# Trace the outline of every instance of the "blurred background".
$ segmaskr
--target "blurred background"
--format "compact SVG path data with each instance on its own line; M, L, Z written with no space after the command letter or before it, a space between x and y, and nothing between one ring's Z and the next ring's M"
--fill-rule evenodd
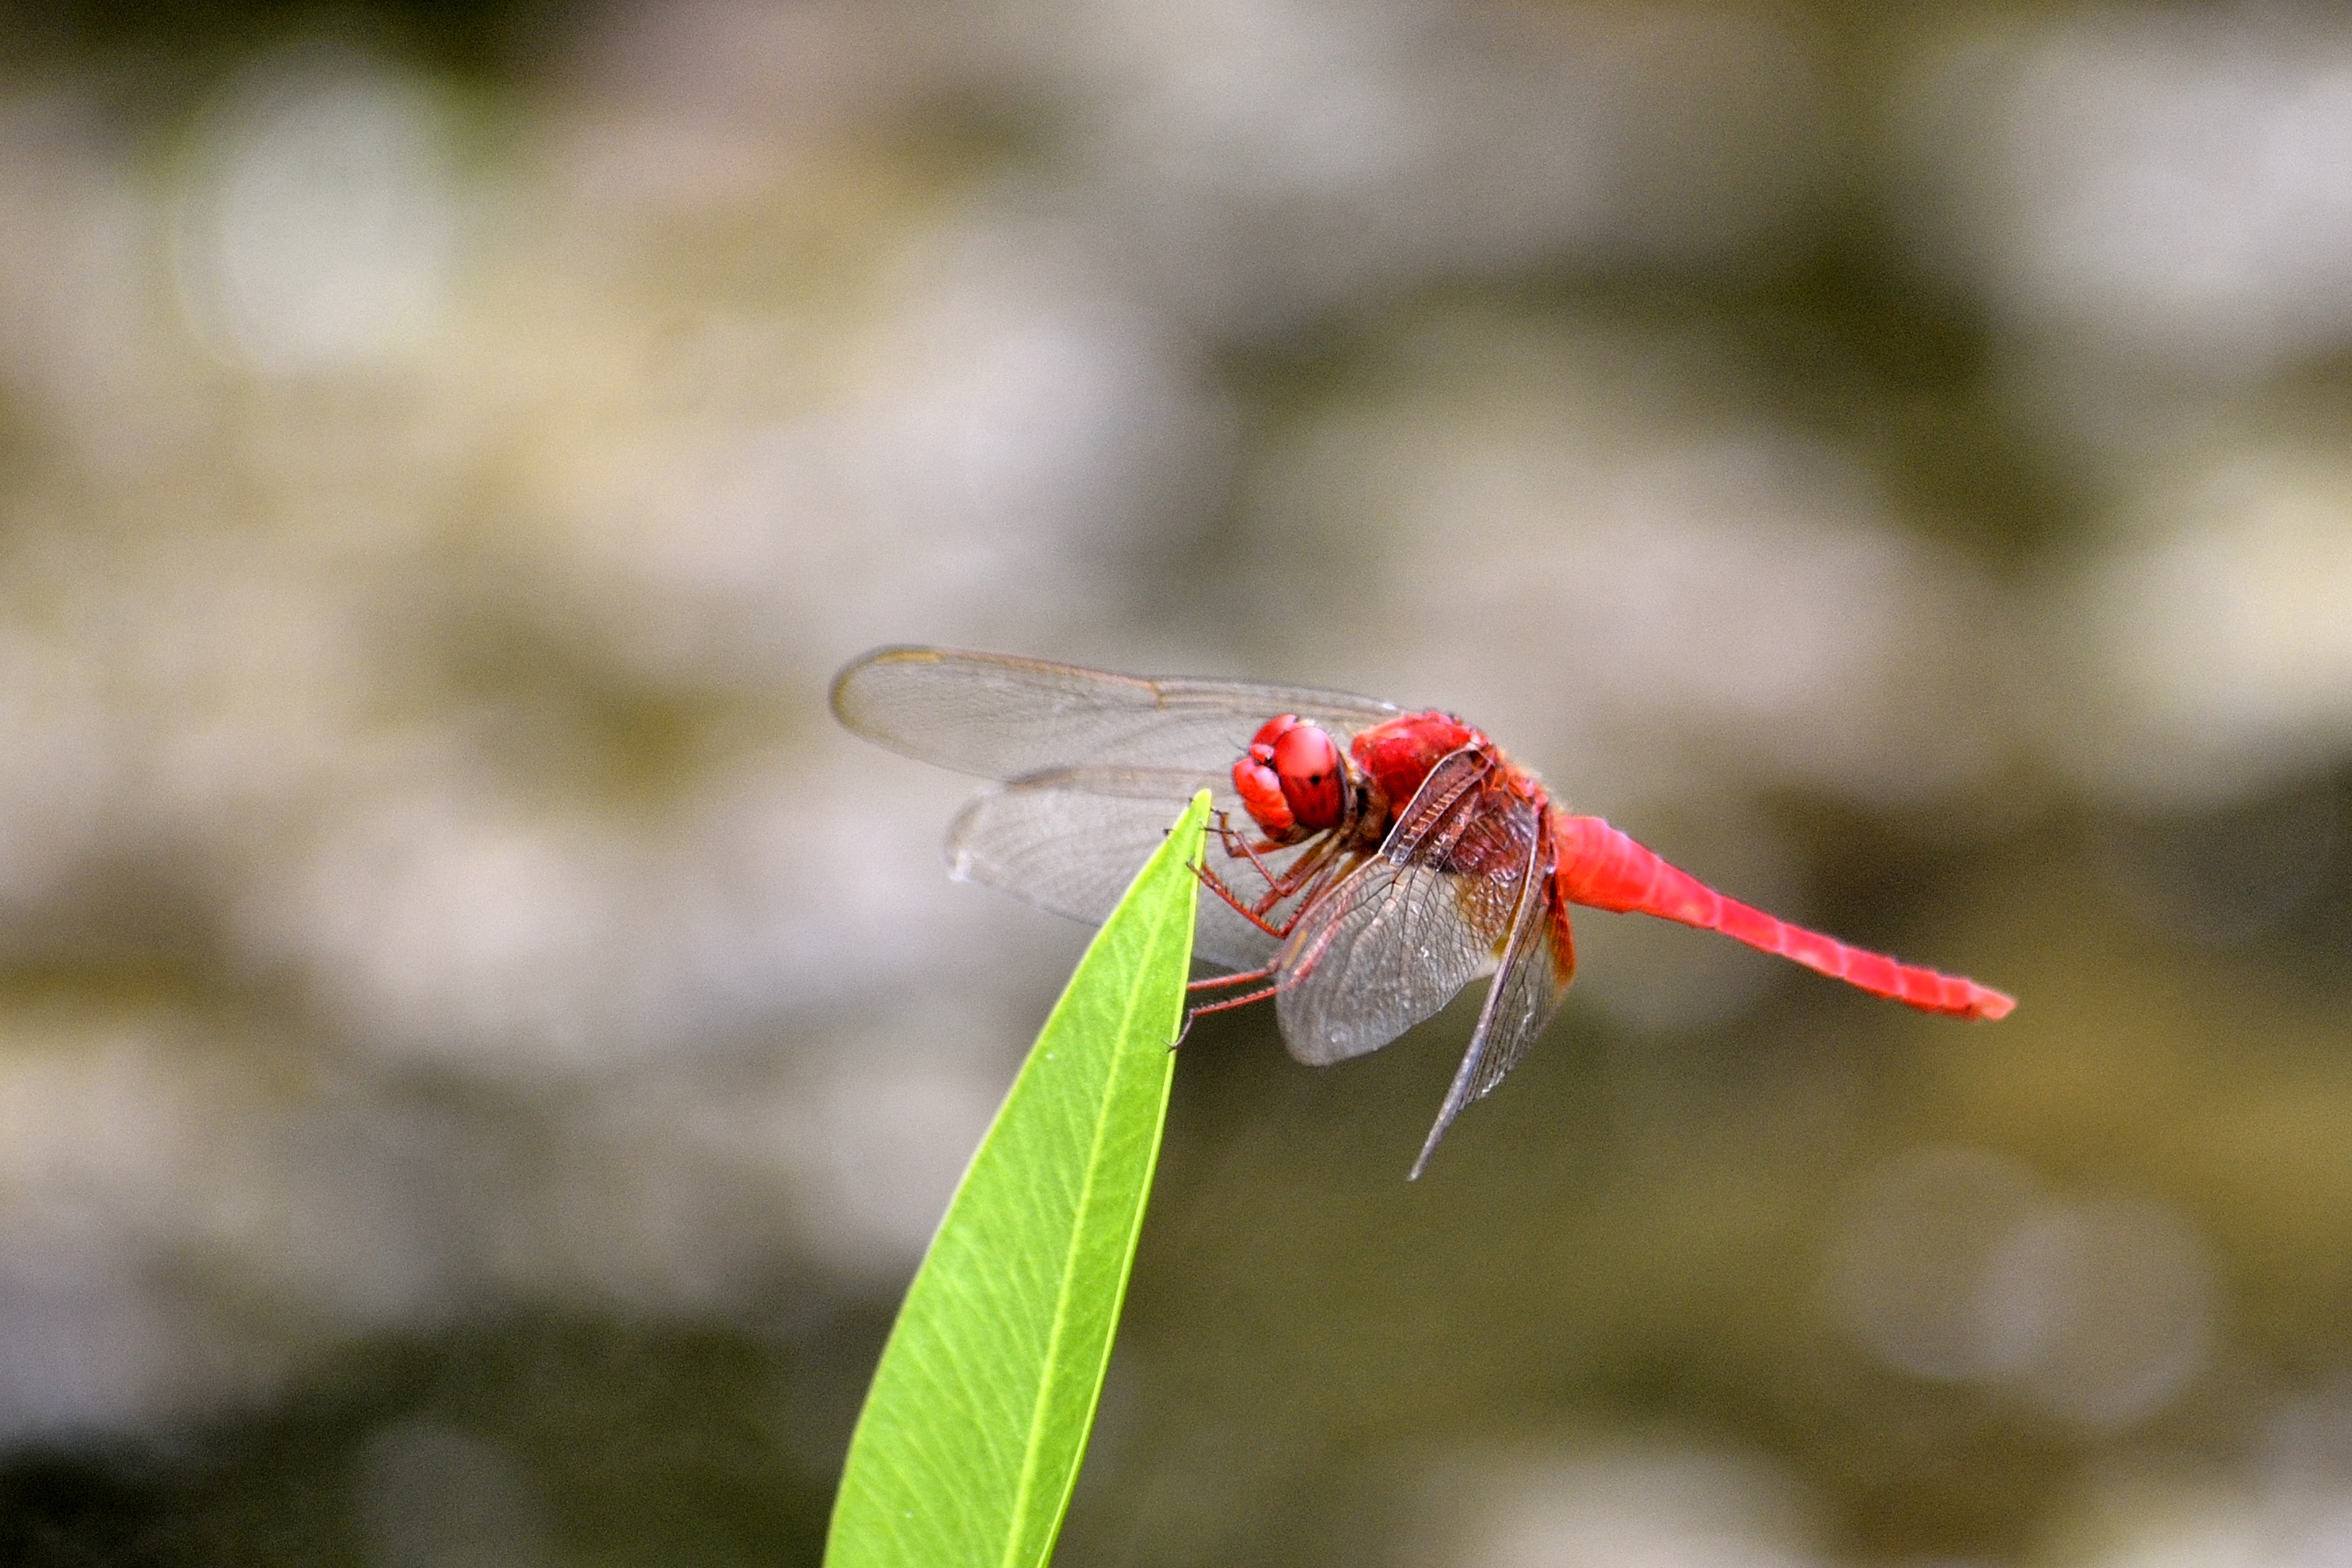
M2352 1550L2352 23L2331 5L1598 4L1520 0L543 0L125 7L0 3L0 1559L40 1564L814 1564L845 1439L889 1317L957 1173L1087 933L945 877L937 844L969 784L851 741L824 710L832 670L877 642L943 642L1142 670L1307 681L1465 713L1591 810L1743 899L2019 994L1997 1027L1922 1017L1679 927L1583 916L1582 979L1543 1047L1405 1183L1470 1021L1461 1006L1377 1057L1319 1073L1289 1063L1263 1013L1207 1020L1185 1047L1155 1204L1063 1563L1583 1568L2324 1568Z

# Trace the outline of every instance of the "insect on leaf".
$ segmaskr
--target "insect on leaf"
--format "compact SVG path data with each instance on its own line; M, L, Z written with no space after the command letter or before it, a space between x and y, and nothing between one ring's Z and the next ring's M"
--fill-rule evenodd
M1092 942L970 1165L903 1304L866 1401L836 1499L825 1559L828 1568L1032 1568L1047 1561L1071 1494L1097 1405L1160 1146L1184 997L1210 795L1203 791L1189 806Z

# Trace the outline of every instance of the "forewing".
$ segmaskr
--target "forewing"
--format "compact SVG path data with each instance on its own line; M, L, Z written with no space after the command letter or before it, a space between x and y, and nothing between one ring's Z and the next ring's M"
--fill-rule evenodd
M1277 1017L1286 1046L1296 1059L1322 1066L1373 1051L1442 1008L1467 982L1495 966L1517 911L1537 822L1533 809L1515 801L1503 809L1485 785L1494 765L1486 755L1466 749L1444 759L1432 771L1380 852L1306 909L1279 956ZM1475 872L1459 868L1473 847L1485 863Z
M1202 784L1194 774L1174 770L1073 768L1038 773L980 794L961 811L951 828L946 847L954 876L1000 889L1049 911L1095 924L1106 918L1145 858L1158 847L1176 812ZM1273 956L1278 940L1205 889L1200 901L1194 949L1202 959L1236 970L1256 969ZM1311 846L1278 849L1261 855L1258 865L1228 853L1224 840L1213 826L1206 846L1206 868L1245 903L1265 895L1268 871L1277 876ZM1245 829L1248 821L1229 789L1218 793L1215 804ZM1268 916L1277 923L1287 910L1279 905Z
M1217 787L1261 724L1276 715L1293 712L1334 732L1344 745L1356 731L1398 715L1394 706L1341 693L1258 683L1188 679L1144 679L1008 656L919 647L887 647L863 656L835 678L832 708L846 728L892 750L949 769L1000 780L1013 780L1050 769L1083 765L1182 770L1198 775L1191 788Z
M1465 1108L1488 1094L1521 1059L1553 1016L1574 972L1573 941L1564 920L1555 920L1547 895L1549 879L1543 859L1543 839L1539 832L1531 838L1528 863L1505 950L1465 1056L1426 1141L1409 1174L1419 1177L1448 1128Z

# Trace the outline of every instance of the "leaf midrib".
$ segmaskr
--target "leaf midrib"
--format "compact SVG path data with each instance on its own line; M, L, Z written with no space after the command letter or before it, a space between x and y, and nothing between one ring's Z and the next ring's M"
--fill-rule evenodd
M1075 1292L1075 1269L1063 1268L1045 1356L1033 1405L1031 1424L1032 1439L1026 1446L1013 1507L1013 1529L1001 1560L1001 1568L1021 1568L1028 1538L1027 1526L1044 1442L1044 1423L1055 1384L1055 1374ZM1126 1053L1123 1047L1113 1054L1110 1075L1094 1117L1085 1175L1078 1192L1070 1243L1062 1255L1066 1265L1083 1250L1088 1231L1086 1220L1097 1183L1101 1145L1114 1120L1117 1085L1127 1070ZM1151 973L1150 960L1159 951L1169 923L1164 918L1156 921L1135 970L1136 980L1126 990L1115 1038L1124 1045L1146 989L1143 978Z

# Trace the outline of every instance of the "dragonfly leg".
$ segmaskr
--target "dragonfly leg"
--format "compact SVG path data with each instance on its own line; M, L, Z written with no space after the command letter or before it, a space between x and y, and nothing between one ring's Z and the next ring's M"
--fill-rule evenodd
M1257 984L1259 988L1247 994L1188 1007L1181 1030L1169 1047L1172 1049L1182 1044L1199 1016L1232 1010L1274 996L1287 984L1272 964L1258 969L1188 982L1187 993L1206 991L1240 984Z
M1244 903L1215 872L1204 867L1195 867L1195 872L1206 888L1244 919L1268 935L1279 940L1287 938L1292 921L1277 925L1265 919L1265 912L1284 895L1278 894L1254 906Z
M1228 829L1223 835L1226 853L1233 858L1245 859L1270 887L1277 886L1281 879L1262 858L1263 853L1279 847L1269 840L1253 841Z
M1269 890L1255 907L1263 914L1283 900L1296 896L1322 879L1334 859L1335 841L1328 837L1297 859L1281 876L1268 878Z
M1255 969L1209 976L1187 982L1186 989L1188 993L1211 991L1236 985L1257 984L1276 980L1277 976L1277 965L1270 963Z
M1338 837L1328 836L1294 863L1282 877L1274 880L1273 889L1263 908L1285 899L1299 896L1307 902L1337 871L1349 862Z
M1248 904L1220 876L1203 867L1193 868L1208 889L1256 928L1278 940L1287 940L1298 919L1336 870L1345 863L1336 840L1326 837L1278 876L1253 855L1248 857L1269 887L1264 896ZM1299 900L1297 907L1278 922L1268 917L1278 904L1294 898Z
M1248 862L1267 886L1268 891L1254 907L1259 915L1295 893L1322 869L1333 850L1333 840L1327 837L1284 872L1277 873L1261 858L1268 852L1286 847L1264 837L1254 841L1232 828L1224 812L1219 812L1216 826L1227 856Z
M1218 835L1227 856L1239 859L1247 859L1270 879L1272 876L1258 858L1259 853L1276 847L1269 840L1262 840L1253 845L1248 836L1233 827L1229 813L1221 808L1213 814L1213 831Z

